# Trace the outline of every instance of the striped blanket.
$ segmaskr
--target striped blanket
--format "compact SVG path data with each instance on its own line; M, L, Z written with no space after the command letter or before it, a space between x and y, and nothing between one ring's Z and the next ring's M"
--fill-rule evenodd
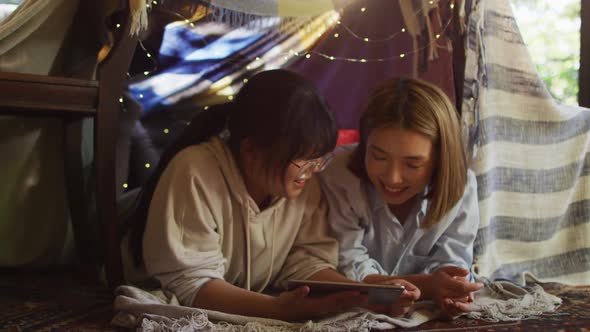
M522 272L529 271L541 280L577 284L590 284L590 110L558 104L551 96L536 71L521 37L508 0L468 2L472 11L467 28L466 67L462 113L473 156L472 166L478 176L481 224L476 240L474 269L481 275L496 278L505 278L522 283Z

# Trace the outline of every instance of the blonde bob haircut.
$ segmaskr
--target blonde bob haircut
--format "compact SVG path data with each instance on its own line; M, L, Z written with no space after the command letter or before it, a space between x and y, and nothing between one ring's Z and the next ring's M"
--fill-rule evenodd
M365 160L368 137L374 128L401 128L421 134L429 138L433 145L434 169L426 199L430 199L427 212L421 227L427 228L439 222L450 209L462 198L467 180L467 164L460 124L457 112L445 93L438 87L422 80L407 78L394 78L386 81L370 96L369 101L360 119L360 142L353 154L349 167L358 177L369 180L365 166Z

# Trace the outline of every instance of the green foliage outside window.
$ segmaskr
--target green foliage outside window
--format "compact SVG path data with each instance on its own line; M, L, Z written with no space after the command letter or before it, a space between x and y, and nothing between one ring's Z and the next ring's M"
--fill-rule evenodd
M581 23L580 10L581 0L511 0L517 22L524 40L527 45L531 57L536 66L538 73L545 82L553 97L565 104L572 105L578 105L578 74L580 59L580 27Z

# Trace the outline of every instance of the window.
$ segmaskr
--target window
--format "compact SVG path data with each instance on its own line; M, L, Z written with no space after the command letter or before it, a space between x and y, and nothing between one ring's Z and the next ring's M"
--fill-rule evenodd
M569 105L578 105L578 81L580 61L580 34L581 18L580 14L581 0L512 0L512 4L517 23L524 41L527 45L531 57L536 66L538 73L545 82L549 90L555 99Z
M23 0L0 0L0 22L11 13L15 10L22 1Z

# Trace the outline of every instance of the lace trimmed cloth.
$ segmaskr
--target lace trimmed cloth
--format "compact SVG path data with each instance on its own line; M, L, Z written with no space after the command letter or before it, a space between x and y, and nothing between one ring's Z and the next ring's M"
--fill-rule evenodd
M132 286L119 286L116 291L117 296L113 305L117 313L112 321L114 325L131 328L135 328L139 331L262 331L364 331L392 329L397 327L410 328L437 318L440 312L432 302L424 301L416 304L415 309L409 317L391 317L370 312L360 308L320 320L294 323L264 318L243 316L182 306L171 292L159 290L149 292ZM542 314L554 312L561 303L561 299L548 293L538 284L522 287L508 281L491 282L483 280L486 286L475 294L475 301L470 305L473 311L465 314L468 318L492 321L512 321L533 318Z
M360 331L382 330L395 328L396 326L408 328L416 326L433 319L438 315L438 311L431 303L424 303L417 306L410 317L390 317L385 315L373 313L360 308L353 311L344 312L331 317L316 321L310 321L294 323L258 317L250 317L188 307L179 305L178 301L174 295L169 292L161 290L147 291L131 286L121 286L116 289L117 296L114 303L116 314L111 323L115 325L130 328L135 328L139 331L255 331Z
M515 321L535 318L545 313L555 312L563 301L558 297L551 294L547 293L534 277L530 274L525 274L524 276L527 286L520 286L512 282L505 280L498 280L491 282L485 278L478 277L477 280L484 283L485 287L476 293L474 302L470 306L471 312L464 314L467 318L483 320L492 322L509 321Z

